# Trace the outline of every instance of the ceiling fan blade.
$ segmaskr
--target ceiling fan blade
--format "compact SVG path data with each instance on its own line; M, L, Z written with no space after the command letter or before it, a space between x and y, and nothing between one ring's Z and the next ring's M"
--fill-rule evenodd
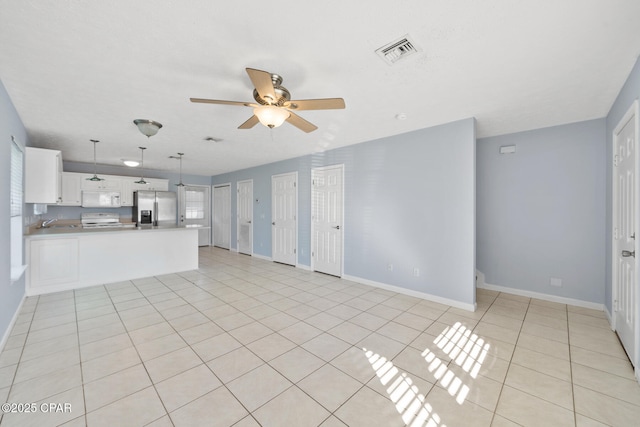
M258 123L259 123L259 120L257 116L253 115L253 116L239 126L238 129L249 129L253 127Z
M285 103L284 107L288 109L295 110L314 110L337 109L345 109L345 101L341 98L325 98L323 99L293 100Z
M290 116L286 120L286 121L302 130L307 133L311 132L317 129L318 127L299 116L292 112L290 112Z
M245 68L256 90L260 96L266 100L272 100L274 103L277 99L272 79L272 74L268 72L255 69L251 68Z
M198 98L190 98L190 101L196 103L222 104L226 105L230 105L245 106L249 107L253 106L254 107L258 105L248 102L229 101L223 100L206 99Z

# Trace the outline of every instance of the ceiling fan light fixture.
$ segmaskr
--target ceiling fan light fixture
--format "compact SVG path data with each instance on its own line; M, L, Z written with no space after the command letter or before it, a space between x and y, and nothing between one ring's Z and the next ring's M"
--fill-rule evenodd
M271 128L278 127L283 124L285 120L289 118L290 112L283 108L271 105L265 105L254 108L254 114L264 126Z
M146 119L137 119L132 122L138 127L138 128L142 134L148 137L155 135L163 125L155 121Z

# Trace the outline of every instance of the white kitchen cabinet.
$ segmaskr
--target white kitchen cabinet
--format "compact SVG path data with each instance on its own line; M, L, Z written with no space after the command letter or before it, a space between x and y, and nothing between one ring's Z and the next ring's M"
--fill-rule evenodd
M83 174L67 172L62 172L61 191L61 201L59 204L63 206L81 206L81 192L82 180L84 176Z
M108 175L98 175L98 179L99 178L103 179L100 181L94 181L88 180L94 176L93 174L84 174L84 179L82 179L81 188L82 190L95 191L120 191L120 181L119 177Z
M145 178L144 180L148 183L146 184L139 184L134 182L132 187L133 191L168 191L168 179ZM138 178L133 181L139 180Z
M43 149L31 147L26 147L25 158L25 203L58 204L61 200L61 189L62 157L60 151Z
M154 191L168 191L168 180L164 179L158 179L152 178L147 180L149 183L149 190Z
M47 288L56 288L57 286L77 282L79 273L79 240L76 236L67 238L55 238L36 240L30 242L27 261L30 267L28 275L28 279L30 286L41 289L45 294Z
M126 177L121 177L120 183L121 189L121 206L133 206L133 184L134 186L133 180L129 179Z

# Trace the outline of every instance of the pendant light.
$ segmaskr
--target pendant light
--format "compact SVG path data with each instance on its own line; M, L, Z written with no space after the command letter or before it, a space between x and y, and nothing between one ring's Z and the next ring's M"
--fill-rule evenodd
M96 144L100 141L91 139L90 141L93 143L93 148L94 168L94 173L93 177L89 178L87 178L87 180L92 181L103 181L104 179L98 177L97 174L96 152Z
M141 151L141 164L140 162L141 170L141 176L140 180L136 181L134 181L134 183L141 184L147 184L147 183L144 179L143 174L144 176L144 149L145 151L146 147L139 147L139 148Z
M182 158L184 154L185 153L176 153L180 156L179 157L173 156L168 157L174 159L179 159L180 163L180 174L179 183L174 185L177 185L175 186L183 187L184 185L182 181Z
M141 133L149 138L157 133L158 131L163 125L155 121L146 119L135 119L133 122L138 128ZM135 181L135 183L140 184L148 184L144 179L144 151L147 147L138 147L141 151L141 177L139 181Z

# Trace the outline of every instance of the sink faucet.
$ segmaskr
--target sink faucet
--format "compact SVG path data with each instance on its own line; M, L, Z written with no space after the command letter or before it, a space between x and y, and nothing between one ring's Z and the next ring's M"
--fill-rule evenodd
M43 220L40 226L40 228L45 228L49 226L51 224L57 220L58 219L46 219L48 220Z

